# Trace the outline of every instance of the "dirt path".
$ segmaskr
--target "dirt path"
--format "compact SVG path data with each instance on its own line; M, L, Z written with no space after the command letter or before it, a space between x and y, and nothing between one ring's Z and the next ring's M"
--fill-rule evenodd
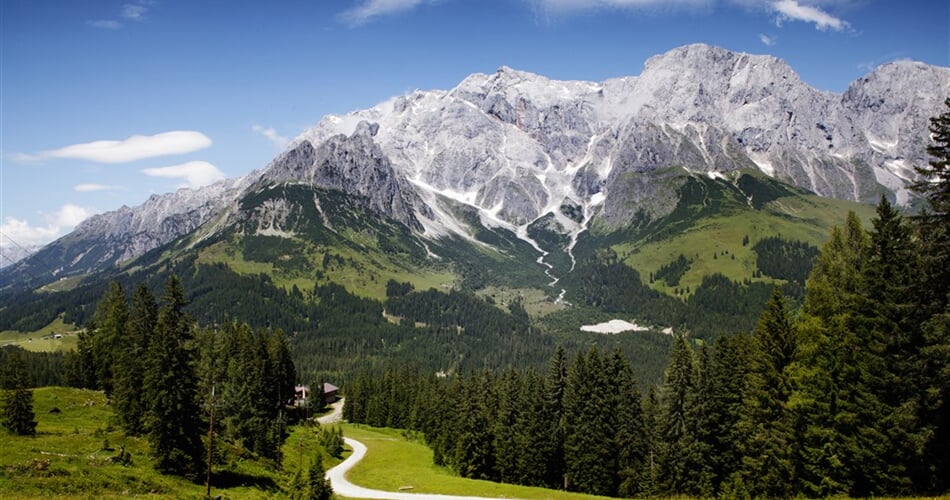
M344 475L365 456L367 449L362 443L353 439L344 437L344 442L352 448L353 452L346 460L327 471L325 478L330 480L334 493L342 497L368 499L391 500L499 500L491 497L457 496L451 495L393 492L369 489L354 484L348 481Z
M333 411L329 414L320 417L316 420L322 425L328 424L337 423L342 421L342 411L344 403L345 398L341 398L336 402L331 405Z

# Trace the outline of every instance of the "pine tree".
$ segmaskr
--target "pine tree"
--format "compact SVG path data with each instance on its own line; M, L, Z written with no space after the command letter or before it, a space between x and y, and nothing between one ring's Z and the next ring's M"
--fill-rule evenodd
M924 178L913 187L928 199L930 209L914 219L915 233L920 244L921 277L914 292L916 306L926 319L921 326L923 337L919 367L924 376L925 385L920 402L919 424L929 435L923 447L923 462L915 473L915 483L927 492L943 492L950 486L950 427L947 423L950 419L950 375L950 294L946 285L950 280L950 97L945 102L946 109L943 113L931 119L930 133L934 143L927 149L932 158L928 167L915 168Z
M662 483L661 489L669 494L685 494L693 489L693 479L689 464L694 462L692 457L694 437L691 433L693 426L690 421L692 414L690 407L693 401L696 384L696 368L693 354L685 338L680 335L674 339L669 362L665 375L660 397L661 411L659 441L656 447L658 451L659 477Z
M107 395L111 396L114 386L114 373L116 369L117 359L121 356L122 344L125 340L127 324L129 319L129 312L127 299L121 285L113 281L97 305L94 316L95 332L92 338L92 350L96 376L96 387L104 390Z
M548 457L546 485L553 488L566 488L564 473L564 437L565 427L563 402L567 373L567 365L565 349L559 343L549 364L547 376L545 380L546 412L551 423L550 439L546 449Z
M803 433L800 477L806 494L821 495L840 493L862 496L881 494L888 481L888 440L881 427L887 411L874 389L881 386L880 376L885 372L884 344L876 325L866 274L872 242L853 212L848 217L844 231L833 230L831 239L822 249L808 282L801 323L800 356L796 363L795 376L798 387L793 399Z
M617 489L612 493L627 497L642 494L643 472L647 455L647 431L644 420L640 393L629 362L620 349L616 348L607 360L608 394L614 396L609 411L615 414L615 432L613 441L616 447L617 463Z
M519 408L515 424L517 430L515 440L520 449L518 460L518 467L521 472L519 483L531 486L546 486L550 474L547 468L549 464L552 445L551 434L556 425L547 403L545 381L541 374L533 370L529 370L523 375L519 398Z
M157 320L157 308L154 297L145 284L140 284L134 293L125 331L126 335L121 344L121 350L116 355L116 366L114 380L114 405L119 422L128 435L141 435L144 431L144 418L148 403L143 399L144 387L145 360L149 342L154 333Z
M35 415L33 409L33 394L29 386L29 377L26 366L18 349L12 349L8 355L6 365L2 374L2 394L0 423L9 433L24 436L35 436L37 423L34 419Z
M950 97L943 101L947 109L941 114L930 119L931 123L929 129L934 143L927 147L928 154L933 157L928 166L915 166L916 171L923 179L911 186L918 192L924 195L927 199L933 212L929 216L933 217L944 218L950 217Z
M184 312L185 300L180 281L173 274L166 283L154 337L149 345L145 376L146 400L149 404L146 419L150 448L158 470L163 473L187 476L195 476L201 470L204 452L201 439L202 429L196 391L197 379L194 369L194 353L191 348L192 332L191 321Z
M330 500L333 494L332 487L329 480L325 478L325 470L322 459L322 455L317 454L312 462L308 473L307 490L308 494L307 498L310 500Z
M489 373L483 372L466 378L462 383L460 396L456 401L456 412L454 444L454 451L451 463L458 473L465 478L496 480L491 420L494 396L491 391L493 383Z
M749 371L744 392L745 407L740 416L738 430L744 438L740 445L742 457L739 478L754 496L778 497L783 498L791 496L794 492L795 474L795 426L787 406L792 393L792 381L788 368L795 358L797 346L796 333L786 310L783 296L775 289L760 317L753 336Z
M568 490L603 495L613 494L617 487L617 454L613 441L616 427L615 416L610 411L611 396L605 375L604 365L597 350L592 348L586 353L579 353L568 370L563 402L565 423L565 434L564 451Z

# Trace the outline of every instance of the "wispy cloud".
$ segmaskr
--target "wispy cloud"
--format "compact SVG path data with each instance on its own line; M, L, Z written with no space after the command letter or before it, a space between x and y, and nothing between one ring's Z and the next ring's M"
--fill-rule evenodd
M186 181L178 187L197 188L211 184L225 178L224 173L211 163L204 161L192 161L180 165L143 169L141 172L146 175L154 177L171 178L179 178Z
M145 20L148 12L155 3L154 0L137 0L131 3L127 3L122 5L118 14L118 17L126 21L141 22ZM102 19L87 21L90 26L101 29L112 30L116 30L121 28L125 25L120 20L114 19Z
M707 8L716 2L713 0L528 0L533 4L543 10L557 12L564 12L606 8L686 7L700 7Z
M73 186L74 191L81 192L115 191L125 189L121 186L90 183L84 183Z
M770 47L774 46L777 42L777 37L768 35L760 32L759 37L760 41L765 45Z
M122 24L115 20L94 20L92 21L86 21L90 26L101 29L110 30L117 30L121 28Z
M288 145L289 139L281 135L272 127L265 127L256 124L252 126L252 130L268 139L275 147L282 150Z
M97 212L92 209L83 207L73 204L66 204L52 214L43 214L43 219L45 224L33 225L26 221L7 216L0 225L0 231L4 236L2 244L13 243L24 246L45 244L61 236L72 229L81 222Z
M434 2L434 0L361 0L358 5L343 12L339 17L345 22L351 25L362 25L378 17L397 13L409 10L421 4Z
M103 140L66 146L58 149L44 151L34 154L20 154L15 157L18 161L25 162L49 159L77 159L103 163L122 163L155 157L188 153L209 147L212 143L211 139L202 133L195 131L171 131L150 136L135 135L123 140Z
M849 27L849 23L826 12L815 6L801 4L796 0L780 0L773 3L772 7L778 16L776 20L779 24L786 20L792 20L813 23L817 29L822 30L831 29L837 31L841 31Z

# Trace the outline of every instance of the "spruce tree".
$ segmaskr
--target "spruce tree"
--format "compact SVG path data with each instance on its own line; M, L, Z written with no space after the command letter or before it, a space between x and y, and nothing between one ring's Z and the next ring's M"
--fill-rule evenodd
M325 478L325 470L322 459L322 455L316 454L308 472L307 491L309 500L330 500L333 494L332 487L329 480Z
M871 242L856 216L850 213L844 231L833 229L831 239L822 249L808 282L801 320L800 356L796 363L795 375L797 388L793 399L803 434L800 479L806 495L824 495L842 493L858 496L880 495L888 482L888 439L880 425L888 411L875 389L881 386L880 376L885 373L884 342L875 326L875 316L866 278Z
M549 364L545 385L546 412L551 423L551 430L546 448L548 456L546 484L550 487L559 489L565 488L564 465L564 439L565 427L563 401L567 374L567 363L565 349L559 343Z
M200 411L196 397L197 378L194 369L195 356L191 346L192 334L191 321L184 311L185 299L179 279L173 274L166 283L154 337L149 344L144 385L148 407L146 422L150 448L157 469L162 473L194 477L201 470L204 455Z
M789 368L795 357L797 346L796 333L785 307L784 299L776 288L760 317L753 336L749 371L744 392L744 406L738 425L738 430L743 437L740 447L742 462L738 478L754 496L786 498L794 494L795 474L795 426L788 405L793 386Z
M154 334L157 320L157 308L154 297L144 283L138 286L133 295L125 331L126 335L120 344L121 349L116 355L116 368L114 378L114 405L119 422L128 435L141 435L144 431L144 417L146 413L147 403L143 398L143 389L146 357L149 342Z
M660 485L661 490L672 495L689 493L694 487L692 472L688 467L693 461L692 457L694 436L692 434L693 426L690 420L693 414L690 407L693 402L696 385L696 368L693 353L685 337L681 335L674 339L669 362L665 374L660 396L661 411L660 428L657 445Z
M923 179L911 186L928 200L932 213L927 216L945 219L950 217L950 97L943 102L946 108L943 113L930 119L931 123L929 129L934 142L927 147L927 152L932 158L928 166L915 166L916 171Z
M601 495L610 495L616 490L617 470L617 454L613 442L616 425L615 416L610 411L611 396L605 375L604 365L597 350L592 348L586 353L580 353L568 369L564 395L565 440L564 444L565 468L568 490Z
M642 487L644 481L643 474L647 453L647 431L644 419L640 393L629 362L618 347L611 354L607 361L608 393L614 396L609 411L615 414L614 444L616 448L617 461L616 480L616 490L613 494L628 497L643 494Z
M947 98L943 113L931 118L930 135L934 141L927 149L932 158L927 167L915 167L923 179L913 187L929 201L929 209L914 219L915 233L920 244L920 264L922 277L914 291L916 306L926 316L922 326L923 338L919 367L924 376L925 386L921 392L919 422L928 435L923 447L923 462L915 473L915 482L928 492L941 492L950 487L950 420L950 375L950 295L947 285L950 280L950 98Z
M2 374L2 400L0 404L2 408L2 414L0 422L9 433L24 436L35 436L37 423L33 409L33 394L29 386L29 376L21 354L18 349L13 349L8 353L6 365Z
M95 332L92 338L92 350L95 369L96 387L105 391L108 396L112 395L117 361L121 356L126 335L126 330L129 317L128 303L124 292L120 284L114 281L109 284L107 290L98 303L94 316Z

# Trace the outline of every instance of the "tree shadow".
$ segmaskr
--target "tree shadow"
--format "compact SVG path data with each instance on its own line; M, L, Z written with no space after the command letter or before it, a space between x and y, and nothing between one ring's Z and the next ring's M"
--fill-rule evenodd
M232 471L217 471L212 474L212 487L225 489L237 487L251 487L267 491L275 491L280 489L272 477L255 475Z

